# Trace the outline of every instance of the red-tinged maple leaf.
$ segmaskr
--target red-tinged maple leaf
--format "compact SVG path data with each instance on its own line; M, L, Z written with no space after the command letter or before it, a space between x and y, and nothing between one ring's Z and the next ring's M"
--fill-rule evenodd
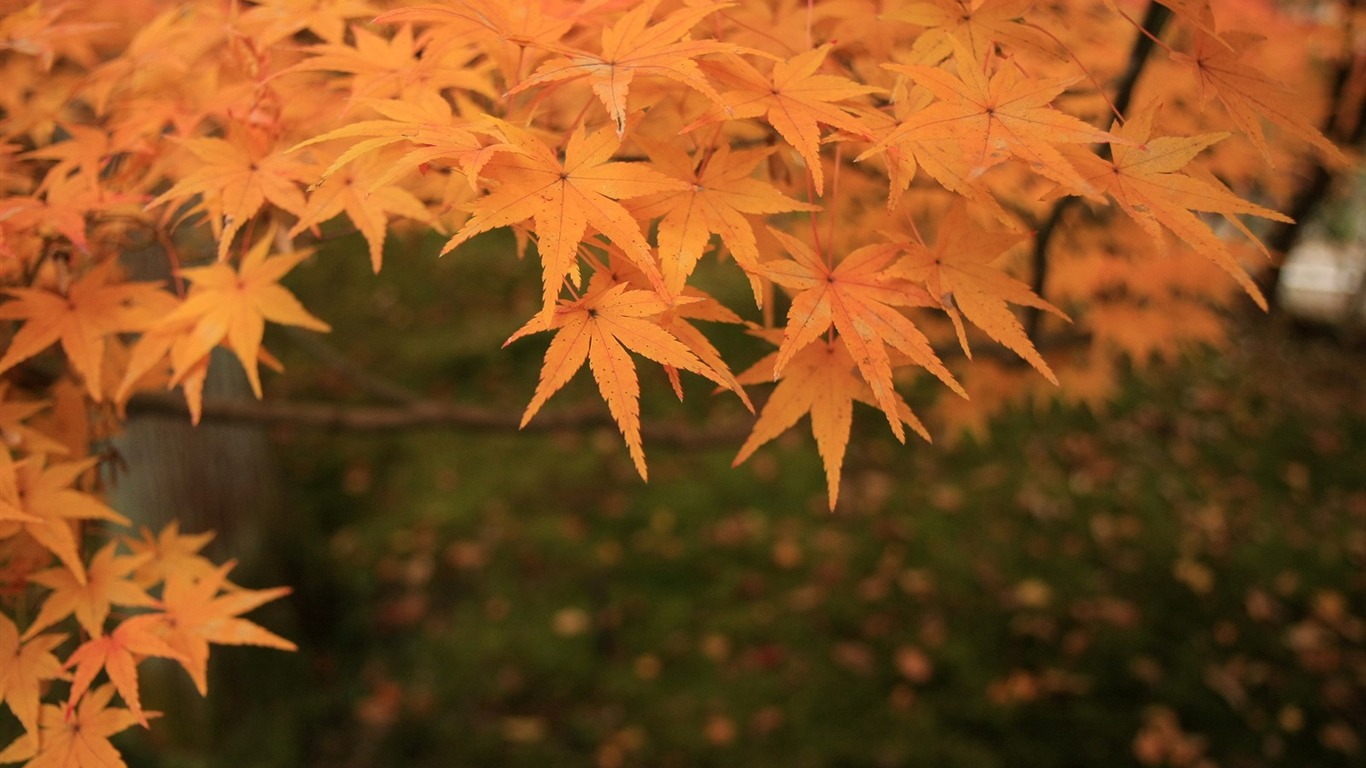
M760 273L779 285L796 290L787 317L787 326L773 367L776 379L799 352L827 334L832 325L873 393L876 404L883 410L897 439L905 442L887 346L894 347L925 368L963 397L967 395L935 353L926 337L897 307L933 306L937 302L919 286L887 271L897 256L897 247L877 244L856 249L832 267L803 242L777 229L771 232L794 258L790 260L772 260L762 263Z
M674 336L650 319L670 309L653 291L631 290L626 283L613 284L605 279L592 282L585 296L575 301L562 301L548 322L542 314L535 317L510 337L505 345L533 332L558 330L547 351L537 388L521 420L523 427L540 409L587 361L601 393L621 431L640 476L648 477L640 433L639 406L639 382L628 349L656 362L701 375L724 387L733 387L735 381L711 369Z
M235 564L230 562L206 576L198 578L175 572L168 574L162 595L163 612L146 613L128 618L122 623L134 625L129 629L156 635L182 657L181 662L202 695L207 692L207 662L210 644L263 646L286 650L296 650L296 644L238 616L243 613L290 593L290 588L282 587L261 590L225 589L227 574Z
M892 270L895 274L926 286L931 295L939 297L953 320L965 353L971 354L959 318L959 313L989 336L1018 354L1056 385L1057 377L1037 351L1008 303L1032 307L1047 311L1067 320L1063 312L1038 296L1026 285L993 266L992 262L1024 237L1019 233L988 231L972 220L962 202L955 204L940 222L937 240L933 250L917 244L905 244L907 253Z
M1238 198L1216 182L1193 177L1182 171L1201 151L1227 137L1227 133L1202 134L1197 136L1148 138L1156 109L1142 110L1115 132L1133 142L1129 145L1112 145L1113 159L1108 161L1089 153L1076 153L1074 160L1094 185L1111 196L1125 212L1161 246L1163 239L1162 227L1166 227L1194 250L1207 256L1232 276L1263 310L1268 306L1260 290L1229 251L1227 245L1194 211L1220 213L1265 251L1264 247L1235 217L1239 215L1252 215L1287 223L1292 220L1282 214Z
M1211 95L1217 97L1238 129L1252 140L1269 164L1272 158L1263 132L1261 120L1266 119L1312 145L1330 162L1345 167L1350 162L1340 149L1308 121L1303 96L1285 84L1272 79L1257 69L1240 61L1246 51L1265 38L1260 35L1243 32L1228 32L1217 38L1204 32L1196 32L1190 53L1172 52L1172 60L1192 67L1196 75L1201 103L1206 103Z
M834 509L838 499L841 469L852 423L852 405L855 400L882 409L866 382L858 373L857 366L840 338L808 345L793 357L785 367L772 394L761 410L753 430L733 461L734 466L744 462L756 449L790 429L805 415L810 414L812 430L825 468L830 509ZM773 380L777 352L762 359L738 378L743 383L755 383ZM897 418L929 442L929 433L900 396L892 392Z
M546 61L529 77L508 91L509 96L542 84L585 77L615 122L618 138L626 132L627 98L630 85L636 75L664 77L686 85L698 91L723 108L725 103L704 76L694 59L700 56L739 50L736 46L714 40L684 40L690 29L711 14L732 4L724 2L697 4L682 8L655 24L648 22L661 0L646 0L629 11L613 26L602 31L601 53L555 47L563 56Z
M739 119L763 117L804 159L818 193L823 191L823 170L819 154L821 139L820 124L833 126L856 135L868 136L870 131L860 120L839 102L878 92L880 88L861 84L841 76L818 73L832 46L826 44L775 63L770 74L766 76L746 61L736 56L729 56L715 68L719 79L723 78L735 86L723 95L730 114L715 111L683 129L684 132L729 116Z
M99 462L98 458L46 465L46 457L41 454L30 456L19 462L12 462L7 450L0 450L0 522L11 520L18 522L29 535L57 557L73 574L78 582L84 582L86 575L71 522L78 520L102 520L128 525L128 520L93 497L71 487L76 480Z
M217 565L199 553L215 535L212 531L190 534L181 534L178 520L172 520L160 532L155 534L145 527L141 529L141 538L124 537L123 541L134 554L149 556L134 574L134 580L145 588L162 582L172 573L180 573L197 579L211 576L217 569Z
M199 207L206 211L215 234L219 238L218 259L226 260L235 235L262 207L267 201L299 218L305 213L306 203L300 185L316 177L316 172L307 164L286 152L275 152L261 142L242 139L194 138L181 140L181 145L197 159L190 170L169 189L148 204L149 208L173 201L180 202L198 195L202 197Z
M1004 66L988 78L961 47L955 54L956 75L940 67L887 64L883 67L910 77L915 83L931 91L940 100L916 112L856 159L860 160L897 143L956 141L975 177L1014 156L1027 163L1031 169L1078 194L1094 196L1094 192L1054 145L1110 142L1116 137L1048 105L1079 77L1059 79L1028 79L1012 68Z
M745 149L734 151L725 143L699 161L675 145L637 140L647 151L655 166L665 173L688 183L688 188L643 199L632 208L643 220L661 217L657 229L658 248L665 285L674 293L680 292L702 255L711 236L717 234L741 267L750 273L759 266L760 256L754 233L746 216L815 210L819 208L787 197L770 184L753 177L755 169L772 153L772 149ZM756 300L762 299L759 287L754 285Z
M68 709L81 699L98 673L103 669L138 723L147 728L147 717L141 706L136 666L145 657L154 656L187 663L188 659L154 632L157 627L144 623L123 621L108 635L96 635L72 652L65 664L65 668L75 668L72 678Z
M149 555L118 555L116 542L111 541L97 552L86 567L84 581L78 581L72 571L64 567L45 570L30 575L30 581L53 590L44 600L38 614L25 632L27 638L74 613L77 620L85 631L93 636L101 636L112 605L135 607L152 607L157 602L128 576L147 559Z
M543 321L549 322L566 276L577 285L579 272L576 254L589 224L612 240L662 294L667 292L652 252L633 216L617 201L687 187L687 182L670 178L642 163L610 162L620 143L612 131L604 129L586 136L581 127L570 136L562 164L551 149L530 133L509 127L505 129L514 152L505 152L486 166L486 173L498 186L475 203L470 220L444 245L443 255L475 234L533 218L543 270Z
M120 282L115 279L116 262L111 260L99 265L82 276L63 293L39 288L4 288L15 299L0 306L0 319L26 321L13 338L0 363L0 372L7 370L58 342L75 371L83 378L91 398L98 401L103 399L102 374L106 338L112 334L142 330L149 319L140 309L140 304L154 300L149 294L160 293L153 283Z
M956 44L969 52L973 61L986 61L999 45L1011 51L1029 51L1055 58L1060 56L1060 48L1055 39L1022 19L1037 0L931 0L927 2L916 2L886 14L884 18L909 22L926 28L925 32L916 37L909 59L916 63L931 65L950 57Z
M38 735L41 687L42 681L63 678L62 664L51 651L63 642L66 636L53 634L34 637L22 643L17 628L7 616L0 614L0 703L6 703L27 734L34 736Z
M373 270L378 273L382 267L383 247L388 226L388 214L394 214L420 221L429 221L430 215L423 202L405 188L392 185L376 186L371 180L389 171L390 166L381 155L371 154L332 175L311 189L306 212L290 231L290 237L344 212L366 239Z
M115 691L113 686L105 685L90 691L71 712L58 706L45 704L41 709L38 735L25 734L0 752L0 764L27 761L24 768L127 768L120 754L108 738L134 725L138 720L128 709L108 707Z
M179 381L216 346L225 340L243 366L257 398L262 396L258 367L265 321L297 326L320 332L330 331L330 326L309 313L288 290L278 284L281 278L312 253L305 249L268 257L275 239L273 226L247 253L236 270L224 263L182 270L181 275L193 284L186 300L151 330L170 329L186 323L193 323L185 344L172 345L173 383Z

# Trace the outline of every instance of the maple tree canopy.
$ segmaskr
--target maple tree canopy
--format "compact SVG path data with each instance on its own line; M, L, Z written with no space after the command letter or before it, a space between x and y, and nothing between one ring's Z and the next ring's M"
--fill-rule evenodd
M1334 67L1345 84L1360 52L1331 2L1282 8L1249 0L814 0L450 0L421 4L379 0L0 1L0 503L0 590L30 595L31 613L0 613L0 699L24 729L0 759L37 766L122 766L108 736L153 717L139 703L137 665L151 655L179 662L202 692L211 644L293 645L239 615L288 591L242 589L199 553L207 535L127 530L129 521L99 498L94 443L116 432L129 405L177 389L189 420L214 417L203 390L209 365L240 364L257 399L266 389L258 367L281 367L262 345L268 322L325 333L328 307L304 307L284 283L327 236L356 231L376 272L395 230L441 232L446 258L458 259L490 230L511 230L519 256L539 261L539 304L508 341L545 348L539 382L526 382L526 427L586 365L640 477L648 475L640 393L666 380L678 396L729 398L717 410L746 421L736 464L808 418L834 510L857 412L878 413L899 441L910 431L927 440L978 424L1000 404L1036 398L1104 399L1120 367L1170 357L1187 344L1218 341L1228 307L1266 302L1254 277L1270 255L1262 240L1315 172L1341 172L1351 158L1316 126L1350 137L1362 89L1330 92ZM156 245L168 279L130 281L123 254ZM714 329L729 325L749 333L751 351L732 360L718 350ZM423 400L392 418L417 423L443 407ZM220 346L238 361L209 361Z

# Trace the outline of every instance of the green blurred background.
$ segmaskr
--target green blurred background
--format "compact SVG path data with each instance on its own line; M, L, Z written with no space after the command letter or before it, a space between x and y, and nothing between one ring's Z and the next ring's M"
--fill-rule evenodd
M201 701L176 669L162 668L144 692L144 705L167 712L150 730L121 740L132 766L926 766L1000 768L1083 766L1353 766L1366 764L1366 362L1361 348L1260 315L1237 321L1232 348L1131 377L1107 413L1052 406L1001 413L986 436L898 446L874 411L857 412L838 512L827 511L824 479L806 422L734 470L735 442L683 449L647 442L651 481L640 482L612 425L548 435L415 430L374 435L272 425L247 438L279 473L253 481L247 500L206 523L222 529L216 555L244 560L233 579L246 586L292 585L294 594L251 618L299 642L299 653L215 648L209 699ZM342 235L290 278L305 304L336 327L329 340L353 363L424 395L519 413L532 393L547 335L497 348L539 305L536 264L512 259L513 241L495 234L437 261L438 240L390 243L383 274L371 276L359 237ZM267 382L272 399L368 402L353 370L325 364L285 334L266 338L290 371ZM680 406L656 366L641 366L646 422L741 418L741 407L692 380ZM583 372L546 409L583 407L597 395ZM762 353L731 329L719 339L743 364ZM147 509L147 523L159 524L170 511ZM721 298L743 307L745 293Z

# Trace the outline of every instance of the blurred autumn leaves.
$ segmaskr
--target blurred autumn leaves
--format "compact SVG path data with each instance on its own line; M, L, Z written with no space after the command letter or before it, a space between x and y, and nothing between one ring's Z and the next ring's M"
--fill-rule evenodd
M320 474L343 472L355 506L387 505L400 519L360 520L332 529L324 559L369 638L363 648L315 647L330 666L363 669L363 688L322 732L317 759L345 765L350 750L418 766L462 761L506 765L933 765L1350 766L1366 756L1366 580L1366 489L1358 470L1366 459L1366 405L1353 395L1362 364L1329 349L1247 339L1241 358L1186 365L1171 382L1134 385L1104 421L1075 411L1009 415L993 428L993 441L904 454L887 438L850 451L842 483L843 513L829 516L818 464L789 436L756 453L737 477L723 453L699 451L658 464L649 486L601 491L601 478L632 473L609 432L566 435L541 443L428 437L380 454L356 443ZM1315 386L1294 387L1275 372L1295 364ZM342 675L313 681L325 692L348 685ZM293 453L306 457L310 439L296 434Z

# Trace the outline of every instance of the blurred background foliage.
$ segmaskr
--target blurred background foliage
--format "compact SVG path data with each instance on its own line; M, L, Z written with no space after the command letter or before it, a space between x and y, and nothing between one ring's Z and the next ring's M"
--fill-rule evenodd
M1354 766L1366 761L1366 368L1362 352L1259 315L1239 322L1233 349L1194 354L1172 368L1135 375L1104 414L1046 404L999 414L986 434L958 438L934 429L939 444L895 445L871 410L857 413L839 511L828 513L820 464L808 432L796 430L733 470L734 442L683 449L647 442L652 480L641 484L612 425L555 434L484 434L429 430L358 434L277 425L266 430L279 472L279 503L241 509L214 523L234 543L246 529L259 551L220 550L249 562L233 575L243 585L292 584L295 594L254 617L300 643L298 654L228 648L214 652L212 698L202 702L174 669L143 700L167 713L150 731L123 737L130 764L176 766L931 766L974 768L1089 766ZM324 365L287 335L266 338L290 370L268 382L272 399L367 400L356 371L378 372L417 393L519 413L532 392L546 337L497 348L538 306L535 264L506 258L513 241L495 235L440 261L433 241L391 242L382 275L370 275L360 237L343 234L293 276L292 287L336 329L330 339L357 368ZM657 368L642 371L646 422L741 418L740 407L685 379L690 397L679 406ZM584 373L547 408L604 408ZM738 331L722 344L747 345Z

